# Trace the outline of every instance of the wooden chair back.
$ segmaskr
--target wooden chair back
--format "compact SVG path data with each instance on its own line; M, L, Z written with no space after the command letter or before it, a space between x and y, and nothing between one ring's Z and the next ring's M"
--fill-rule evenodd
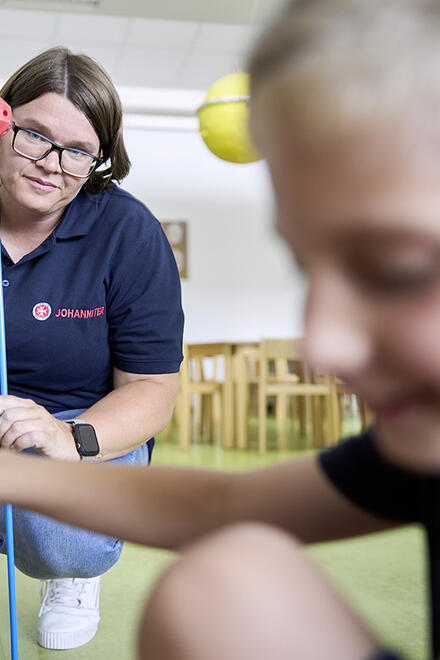
M329 374L315 374L309 369L302 356L302 338L278 339L267 338L262 340L260 346L260 359L258 384L259 434L259 449L261 454L266 452L267 398L274 395L277 422L281 425L286 422L287 398L292 399L295 404L300 402L302 409L301 429L306 429L306 422L304 418L308 409L312 418L313 432L313 445L317 446L334 444L337 440L338 423L336 418L338 410L334 380ZM269 367L272 360L276 368L271 371ZM285 445L285 437L281 436L281 445Z

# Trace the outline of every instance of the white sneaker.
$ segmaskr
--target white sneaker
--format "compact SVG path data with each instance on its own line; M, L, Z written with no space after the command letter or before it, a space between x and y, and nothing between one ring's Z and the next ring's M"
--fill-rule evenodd
M40 581L40 594L43 602L39 613L38 634L38 642L40 646L49 649L70 649L83 645L92 639L96 633L100 618L99 611L99 597L101 576L90 578L68 578Z

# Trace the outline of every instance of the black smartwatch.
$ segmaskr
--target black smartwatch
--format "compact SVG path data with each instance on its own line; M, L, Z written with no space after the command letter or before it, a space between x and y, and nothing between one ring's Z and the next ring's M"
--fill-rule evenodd
M82 461L95 461L99 459L100 449L95 430L92 425L80 419L64 420L71 426L73 435L77 450Z

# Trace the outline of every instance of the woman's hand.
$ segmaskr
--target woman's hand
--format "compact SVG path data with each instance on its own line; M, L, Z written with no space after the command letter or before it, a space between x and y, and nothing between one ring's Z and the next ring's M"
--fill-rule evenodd
M54 459L80 461L70 426L66 423L56 419L47 410L30 399L25 399L10 395L6 396L0 396L0 411L3 411L0 417L0 444L2 449L8 449L15 452L19 452L29 448L35 449L39 453Z

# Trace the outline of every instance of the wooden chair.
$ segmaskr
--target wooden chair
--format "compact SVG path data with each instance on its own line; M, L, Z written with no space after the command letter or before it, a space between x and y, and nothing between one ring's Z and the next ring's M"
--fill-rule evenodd
M311 417L312 435L312 446L317 447L331 445L336 443L338 438L338 412L335 385L334 379L328 374L320 374L312 372L302 358L301 347L301 339L266 339L261 342L260 350L259 393L259 449L262 454L266 449L267 398L272 395L284 395L285 402L281 399L283 409L277 416L277 421L285 421L285 412L288 396L297 408L296 415L300 419L301 433L307 430L307 413ZM269 374L268 366L271 361L276 362L275 376ZM293 374L289 372L289 364L295 369ZM281 403L275 399L275 405Z
M179 446L185 450L189 448L193 430L198 427L197 436L206 437L212 442L214 438L214 428L217 422L222 429L223 383L217 380L217 366L215 349L211 355L206 354L202 356L193 353L191 346L184 344L183 352L184 356L180 371L179 386L176 407L176 418L179 431ZM212 358L212 370L208 377L206 371L205 358Z
M265 339L260 342L259 348L248 351L243 351L241 355L237 355L237 430L238 446L243 448L247 447L247 413L249 384L256 384L258 392L258 444L260 453L265 453L267 441L266 436L268 399L273 396L275 403L275 414L277 425L278 446L283 449L286 445L286 422L288 415L288 403L291 402L295 410L295 415L300 423L300 432L305 434L307 429L307 417L311 420L313 446L331 445L337 441L338 417L337 401L334 380L327 374L319 375L312 373L304 362L301 355L301 339ZM246 362L250 360L257 361L258 367L258 376L248 377Z
M248 419L251 408L251 402L257 406L255 412L258 416L258 388L260 380L259 372L261 355L259 346L239 346L234 357L234 380L236 388L235 394L236 412L236 443L239 448L248 448L248 435L247 431ZM280 357L269 364L269 373L266 379L274 383L282 381L292 383L298 382L298 376L290 372L286 361ZM288 416L288 398L283 392L278 392L274 395L275 401L275 410L278 429L282 431Z

